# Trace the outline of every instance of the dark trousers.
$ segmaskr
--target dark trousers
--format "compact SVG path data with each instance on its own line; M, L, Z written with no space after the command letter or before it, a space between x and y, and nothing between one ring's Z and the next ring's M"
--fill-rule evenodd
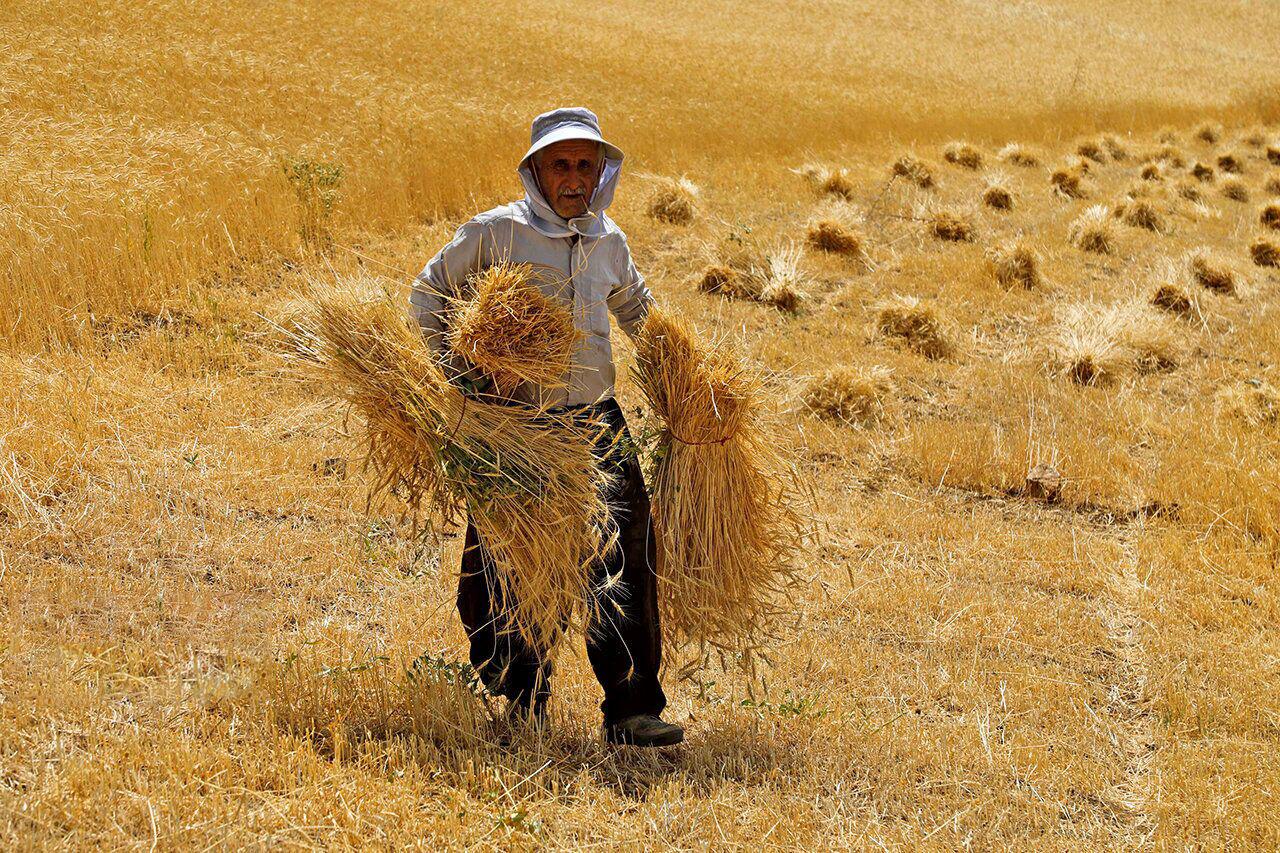
M587 409L609 426L595 448L598 464L615 478L606 496L618 531L618 545L592 568L593 586L609 576L620 576L621 582L601 594L586 641L588 659L605 694L602 709L606 725L636 714L659 714L667 704L658 676L662 656L656 582L656 540L642 474L620 405L611 398ZM458 589L458 609L469 638L471 662L490 691L525 706L543 706L549 696L552 664L548 655L529 646L492 608L491 593L497 581L495 566L474 526L468 523Z

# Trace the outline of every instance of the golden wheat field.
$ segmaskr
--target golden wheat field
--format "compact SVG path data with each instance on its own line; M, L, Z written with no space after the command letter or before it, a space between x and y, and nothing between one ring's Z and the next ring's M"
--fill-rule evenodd
M0 846L8 848L753 848L1276 849L1280 843L1280 162L1280 7L1250 2L948 2L574 3L39 2L0 5ZM310 282L358 276L405 296L410 278L468 216L518 195L515 169L534 113L565 103L591 106L629 159L613 209L661 306L731 343L767 371L784 444L812 478L814 537L802 557L803 595L762 679L749 684L731 662L665 678L671 719L687 726L685 745L655 752L605 747L598 732L599 691L578 641L561 650L550 731L498 742L484 701L467 686L465 639L453 606L461 531L417 541L395 501L369 503L350 418L283 358ZM619 395L637 424L641 394L625 379ZM619 334L620 376L635 361Z

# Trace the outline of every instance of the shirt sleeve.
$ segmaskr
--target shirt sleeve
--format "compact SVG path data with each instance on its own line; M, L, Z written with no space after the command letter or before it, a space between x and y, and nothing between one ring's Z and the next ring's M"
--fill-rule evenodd
M428 343L442 358L449 359L449 348L445 340L445 334L449 304L458 294L458 289L468 276L481 268L484 226L477 219L472 219L458 228L453 239L433 257L415 279L410 292L410 312L421 328Z
M618 282L611 291L607 301L609 307L622 330L630 337L634 338L641 324L651 309L655 305L655 301L642 276L638 271L631 256L625 235L619 234L618 248L615 256L616 269L619 270Z

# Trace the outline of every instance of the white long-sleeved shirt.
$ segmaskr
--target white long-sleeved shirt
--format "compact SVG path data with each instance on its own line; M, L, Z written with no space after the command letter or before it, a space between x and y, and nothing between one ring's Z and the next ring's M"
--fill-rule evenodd
M562 388L521 387L512 392L512 399L552 406L589 404L613 395L615 374L610 337L610 311L626 334L633 334L652 306L654 300L632 260L624 232L603 213L612 198L620 173L621 159L608 158L586 214L569 221L558 217L543 198L527 158L518 169L526 190L525 199L489 210L466 222L417 276L410 297L410 309L430 343L457 369L466 367L456 354L449 353L444 334L448 324L449 306L468 276L502 260L533 265L542 292L568 307L582 336Z

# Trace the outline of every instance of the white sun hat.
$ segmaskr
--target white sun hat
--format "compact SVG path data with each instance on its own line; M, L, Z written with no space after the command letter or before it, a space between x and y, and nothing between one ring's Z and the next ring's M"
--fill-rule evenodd
M541 114L534 119L530 133L531 145L521 161L526 161L536 152L557 142L568 140L588 140L601 143L607 159L623 160L623 151L601 137L598 117L589 109L582 107L568 107L555 109Z

